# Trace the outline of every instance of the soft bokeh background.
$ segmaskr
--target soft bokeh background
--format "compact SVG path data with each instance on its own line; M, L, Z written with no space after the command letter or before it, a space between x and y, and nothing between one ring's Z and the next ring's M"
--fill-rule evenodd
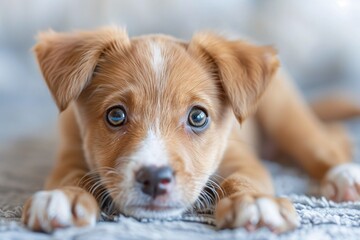
M335 89L343 92L347 92L360 102L360 1L356 0L229 0L224 1L212 0L75 0L0 0L0 147L30 135L39 134L54 134L57 110L45 86L30 50L35 41L34 37L37 32L51 28L58 31L66 31L78 29L88 29L109 24L126 26L131 36L149 33L168 33L180 38L189 39L194 31L205 29L213 29L226 34L242 36L247 39L251 39L258 43L273 44L279 51L283 63L307 96L323 94Z

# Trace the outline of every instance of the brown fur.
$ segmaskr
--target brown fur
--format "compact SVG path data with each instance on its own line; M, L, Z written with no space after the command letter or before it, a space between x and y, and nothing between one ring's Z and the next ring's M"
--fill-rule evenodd
M250 204L261 198L271 199L278 207L280 214L285 220L285 224L274 226L262 219L256 227L266 226L277 232L289 230L296 226L296 211L288 200L275 198L270 176L259 161L255 150L249 142L254 136L250 129L254 117L244 122L259 104L255 117L265 131L282 150L295 159L313 176L321 179L332 166L351 160L346 138L341 131L328 131L307 107L300 96L281 71L277 73L279 65L275 50L270 47L260 47L241 41L230 41L210 33L197 33L188 44L162 34L129 39L124 31L114 28L106 28L92 32L59 33L49 32L41 34L35 52L46 82L60 110L61 145L56 165L46 184L46 190L63 189L69 186L76 186L92 193L85 196L94 200L103 194L105 190L109 191L117 210L140 218L141 214L132 203L137 193L133 190L133 173L142 167L141 163L128 160L155 123L168 153L169 163L176 173L176 184L173 195L154 200L156 204L164 204L176 209L186 209L194 203L208 180L214 174L219 177L222 190L218 190L221 200L217 203L216 218L219 227L250 227L239 220L242 213L241 204ZM204 106L211 118L211 123L208 129L196 135L186 127L187 111L194 105ZM109 108L119 104L124 105L128 114L128 121L122 128L113 129L104 120L104 115ZM150 64L153 44L158 45L165 62L158 73ZM24 210L24 223L28 224L30 199ZM159 215L156 211L151 213L155 217L167 216L172 214L163 210ZM100 176L96 180L88 173L95 173ZM38 223L30 228L42 230ZM89 212L94 206L88 206Z

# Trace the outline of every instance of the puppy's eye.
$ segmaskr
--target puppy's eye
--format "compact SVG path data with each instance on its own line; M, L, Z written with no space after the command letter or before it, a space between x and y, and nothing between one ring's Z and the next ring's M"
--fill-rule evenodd
M199 130L203 129L208 123L208 116L205 110L202 109L198 107L193 107L190 111L188 117L188 123L190 126Z
M114 127L118 127L124 124L126 119L126 113L123 107L121 106L115 106L107 110L107 112L106 119L109 124Z

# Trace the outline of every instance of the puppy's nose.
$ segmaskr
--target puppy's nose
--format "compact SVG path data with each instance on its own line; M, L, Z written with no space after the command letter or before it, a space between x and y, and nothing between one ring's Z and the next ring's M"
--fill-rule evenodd
M147 166L149 167L144 167L139 170L136 174L136 181L142 185L141 187L143 192L148 195L152 196L154 198L160 195L164 194L168 191L170 183L173 181L173 172L171 168L169 167L163 167Z

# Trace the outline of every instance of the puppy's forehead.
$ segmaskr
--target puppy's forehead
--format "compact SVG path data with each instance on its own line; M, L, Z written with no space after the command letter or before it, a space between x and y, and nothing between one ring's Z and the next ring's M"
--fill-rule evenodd
M188 80L191 75L196 74L196 70L193 65L194 64L193 60L184 47L173 41L167 39L152 37L137 41L134 41L133 46L134 53L132 57L136 58L137 62L142 62L138 65L142 75L148 78L146 79L137 78L144 82L150 82L155 85L161 83L169 83L178 81L183 74ZM186 79L182 79L183 82Z
M173 49L174 47L158 39L154 38L150 38L139 42L135 42L133 47L134 49L134 58L140 63L137 70L138 70L137 75L135 72L135 80L138 85L143 87L143 90L145 90L145 94L151 93L150 90L155 90L159 92L163 91L170 80L169 76L169 72L173 64L170 56L173 55L180 54L175 50Z
M155 111L150 110L156 106L157 114L160 112L177 111L182 114L192 105L199 104L209 107L219 104L218 101L221 90L216 82L211 80L212 76L201 64L198 60L187 51L186 44L178 42L170 38L156 37L145 37L132 40L130 48L125 52L113 52L105 56L103 60L99 63L99 69L85 95L90 96L93 106L97 106L103 111L116 104L125 104L133 111L148 115L154 115ZM100 104L99 99L103 99Z
M125 54L121 53L115 53L111 54L101 62L101 70L94 82L95 88L101 85L103 87L111 87L113 92L118 91L133 93L145 97L149 97L153 98L154 94L158 96L170 95L180 97L186 97L200 94L202 90L207 90L211 84L209 80L210 76L201 66L187 51L185 45L169 39L165 39L161 37L146 37L133 40L130 48Z
M148 44L148 49L150 57L149 61L156 78L158 79L162 78L166 68L166 64L167 58L166 60L164 54L165 53L162 45L155 41L149 41Z

